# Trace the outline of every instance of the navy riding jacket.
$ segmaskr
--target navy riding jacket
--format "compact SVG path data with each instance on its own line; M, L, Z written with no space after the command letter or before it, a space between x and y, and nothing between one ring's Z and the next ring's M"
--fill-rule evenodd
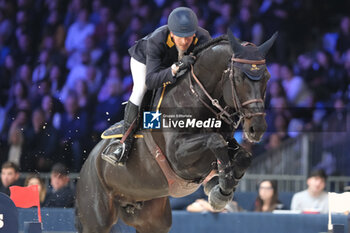
M163 84L170 84L175 82L176 78L172 74L171 69L171 65L178 61L178 52L174 43L170 35L170 32L167 25L160 27L153 32L148 35L140 40L133 46L128 50L131 57L140 62L146 65L146 85L149 90L156 89L163 86ZM192 50L193 52L194 47L204 43L210 40L211 38L210 34L205 29L198 27L195 37L191 45L185 54L189 54Z

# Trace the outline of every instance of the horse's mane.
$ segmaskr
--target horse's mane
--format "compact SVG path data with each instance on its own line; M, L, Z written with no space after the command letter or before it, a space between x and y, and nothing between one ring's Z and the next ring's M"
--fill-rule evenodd
M209 41L201 45L200 45L193 50L193 55L195 56L199 54L201 52L209 47L222 41L226 41L228 40L228 36L226 35L222 35L216 38L212 39Z

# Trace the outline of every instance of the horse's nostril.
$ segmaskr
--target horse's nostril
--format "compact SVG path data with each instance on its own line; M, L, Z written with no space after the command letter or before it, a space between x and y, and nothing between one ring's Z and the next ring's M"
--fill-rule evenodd
M255 132L254 127L252 125L249 129L249 133L254 134Z

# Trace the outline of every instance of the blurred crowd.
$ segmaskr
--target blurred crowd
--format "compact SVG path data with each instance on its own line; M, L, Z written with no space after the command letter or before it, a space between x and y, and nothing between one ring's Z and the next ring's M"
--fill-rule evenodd
M41 171L46 172L51 171L53 164L59 162L66 165L70 171L77 172L104 130L123 116L122 102L128 100L133 85L130 71L128 49L137 40L151 32L156 28L167 23L167 18L171 10L179 6L186 6L192 8L198 16L200 26L208 30L213 37L225 34L228 27L239 38L259 45L278 30L280 35L267 58L271 79L268 86L266 99L268 130L261 147L265 150L275 148L286 138L293 137L304 130L344 130L343 124L324 124L324 119L334 116L341 122L346 115L346 109L350 96L350 18L345 13L350 4L345 0L334 2L329 1L303 0L288 1L284 0L239 0L235 1L219 0L200 1L196 0L177 1L159 0L22 0L0 0L0 163L11 161L18 165L23 172Z

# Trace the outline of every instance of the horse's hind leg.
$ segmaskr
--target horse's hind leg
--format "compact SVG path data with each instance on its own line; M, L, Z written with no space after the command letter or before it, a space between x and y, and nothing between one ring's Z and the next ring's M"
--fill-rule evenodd
M154 200L145 201L143 207L139 210L135 210L134 214L130 214L126 213L125 209L120 208L121 217L125 223L135 228L137 233L168 233L170 229L172 221L171 209L168 197L162 197L164 198L152 199Z

